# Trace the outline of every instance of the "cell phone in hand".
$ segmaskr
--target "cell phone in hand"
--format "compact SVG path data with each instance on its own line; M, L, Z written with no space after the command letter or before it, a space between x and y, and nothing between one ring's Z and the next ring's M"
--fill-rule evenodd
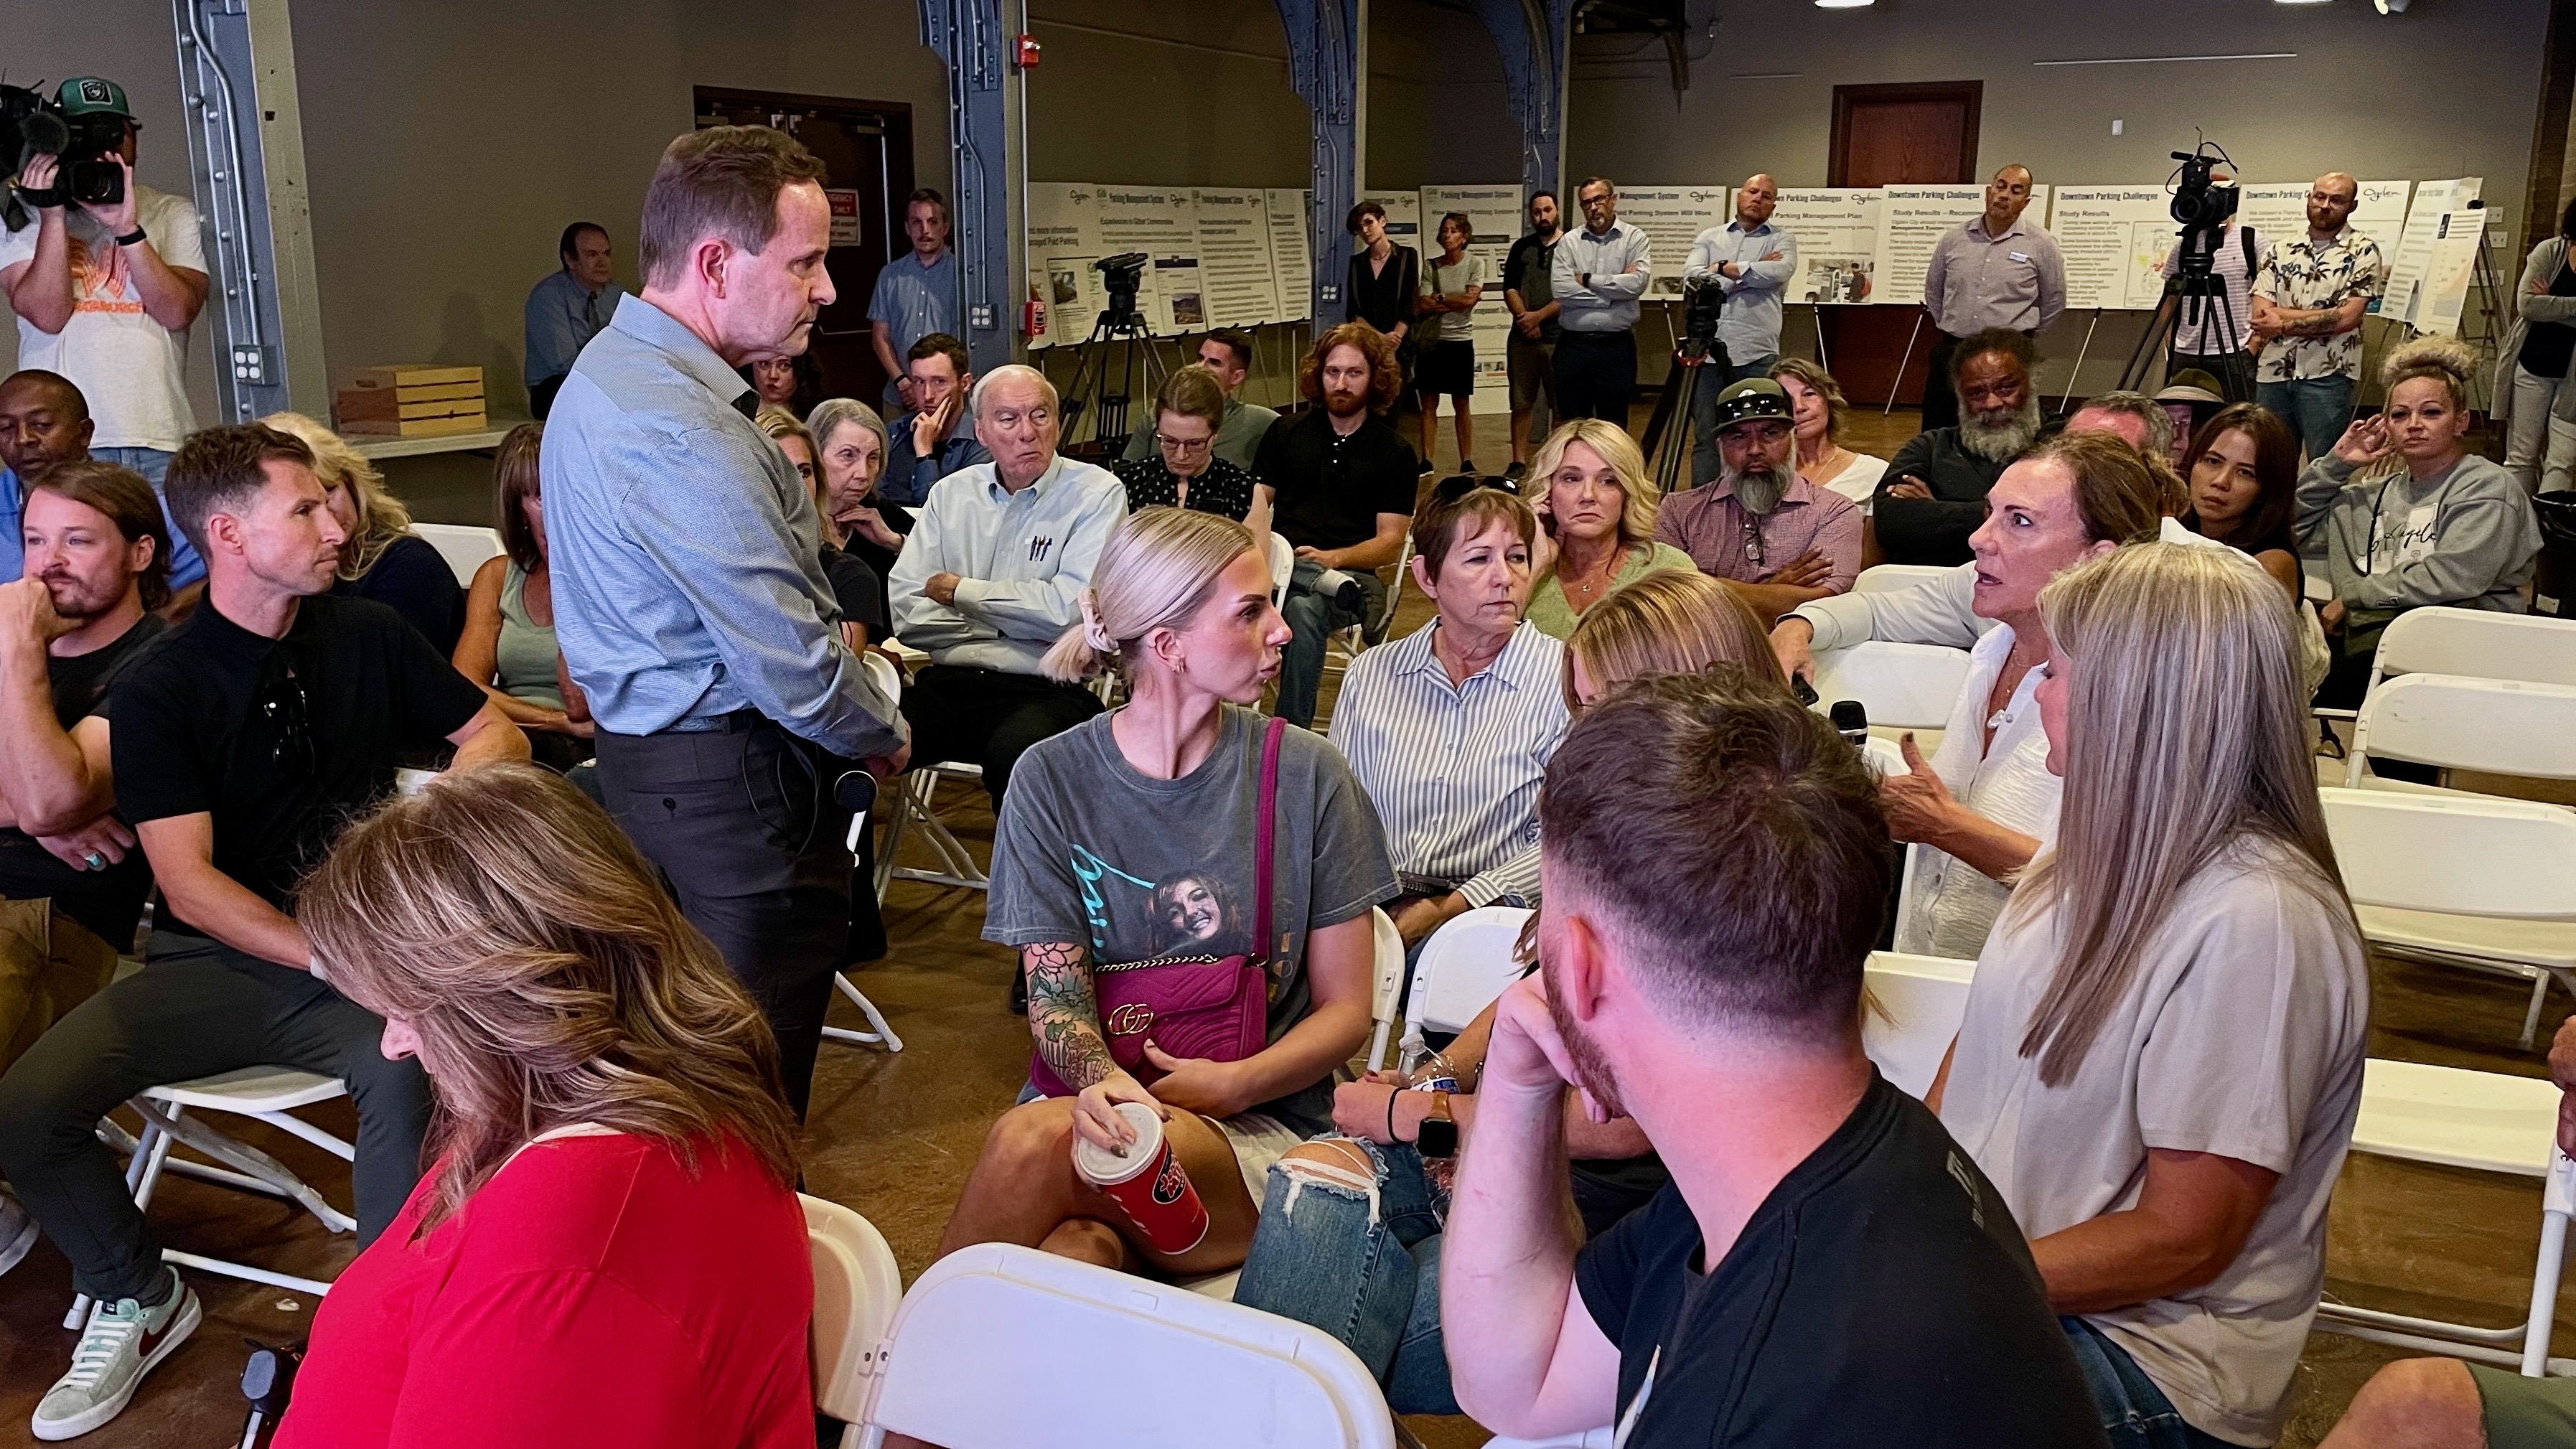
M1791 675L1790 684L1793 694L1801 705L1811 707L1818 701L1819 695L1810 682L1802 676Z

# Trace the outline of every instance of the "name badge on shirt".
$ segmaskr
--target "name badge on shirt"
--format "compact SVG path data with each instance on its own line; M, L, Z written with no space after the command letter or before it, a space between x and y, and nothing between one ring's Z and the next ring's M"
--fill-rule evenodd
M2008 251L2008 258L2012 261L2018 263L2027 263L2030 259L2026 253L2018 251Z

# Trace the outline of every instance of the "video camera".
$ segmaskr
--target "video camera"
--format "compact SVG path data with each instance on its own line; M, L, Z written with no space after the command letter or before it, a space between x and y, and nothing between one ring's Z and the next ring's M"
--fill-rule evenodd
M1148 252L1136 251L1100 258L1093 263L1093 268L1103 274L1107 303L1103 317L1112 327L1143 326L1143 319L1137 305L1143 270L1150 260Z
M1722 346L1716 341L1716 332L1722 315L1725 293L1715 278L1702 276L1686 279L1684 293L1683 337L1680 349L1684 356L1696 360L1713 356L1721 366L1727 362Z
M2175 192L2169 215L2187 231L2214 231L2225 226L2237 213L2241 198L2240 188L2232 182L2222 184L2213 181L2213 173L2220 164L2234 165L2221 146L2203 140L2193 153L2169 153L2181 164L2175 176Z
M13 179L34 155L51 154L61 162L54 185L41 191L11 184L10 230L24 226L22 206L51 207L69 204L110 205L124 199L124 173L119 159L128 123L123 116L102 111L70 116L62 105L24 87L0 83L0 159Z

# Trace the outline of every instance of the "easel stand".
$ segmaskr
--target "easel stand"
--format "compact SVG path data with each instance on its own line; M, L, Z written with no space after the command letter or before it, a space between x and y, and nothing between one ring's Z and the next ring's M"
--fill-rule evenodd
M1925 315L1918 310L1898 367L1895 371L1889 395L1882 411L1884 415L1891 414L1896 399L1901 390L1904 371L1909 363L1913 347L1918 339Z
M2059 417L2066 416L2074 394L2080 385L2081 370L2101 319L2102 309L2097 307L2092 310L2085 335L2070 373L2068 387L2061 399Z

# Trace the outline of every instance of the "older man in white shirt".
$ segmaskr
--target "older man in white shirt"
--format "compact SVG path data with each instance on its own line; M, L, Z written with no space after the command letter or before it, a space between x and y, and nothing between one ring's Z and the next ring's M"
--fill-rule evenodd
M1108 470L1060 456L1057 390L1035 369L1013 365L994 369L974 391L977 437L993 456L936 482L888 579L894 631L902 642L931 654L932 662L916 674L901 703L913 730L913 765L960 760L980 764L991 799L998 810L1013 766L1027 748L1098 713L1103 706L1088 690L1044 678L1039 663L1052 643L1081 617L1079 602L1110 534L1127 512L1124 486Z
M1776 625L1771 640L1785 672L1812 678L1816 653L1869 640L1946 645L1970 650L1970 668L1936 753L1927 763L1907 736L1902 750L1913 773L1884 779L1881 793L1895 838L1924 845L1909 869L1906 913L1898 922L1895 944L1900 951L1960 958L1975 958L2011 890L2011 881L2055 831L2059 796L2034 695L2051 648L2036 606L2040 589L2058 572L2124 544L2157 538L2162 517L2158 483L2134 450L2108 434L2067 434L2043 444L2007 468L1990 495L1991 515L1971 538L1974 561L1907 591L1833 596L1803 605Z

